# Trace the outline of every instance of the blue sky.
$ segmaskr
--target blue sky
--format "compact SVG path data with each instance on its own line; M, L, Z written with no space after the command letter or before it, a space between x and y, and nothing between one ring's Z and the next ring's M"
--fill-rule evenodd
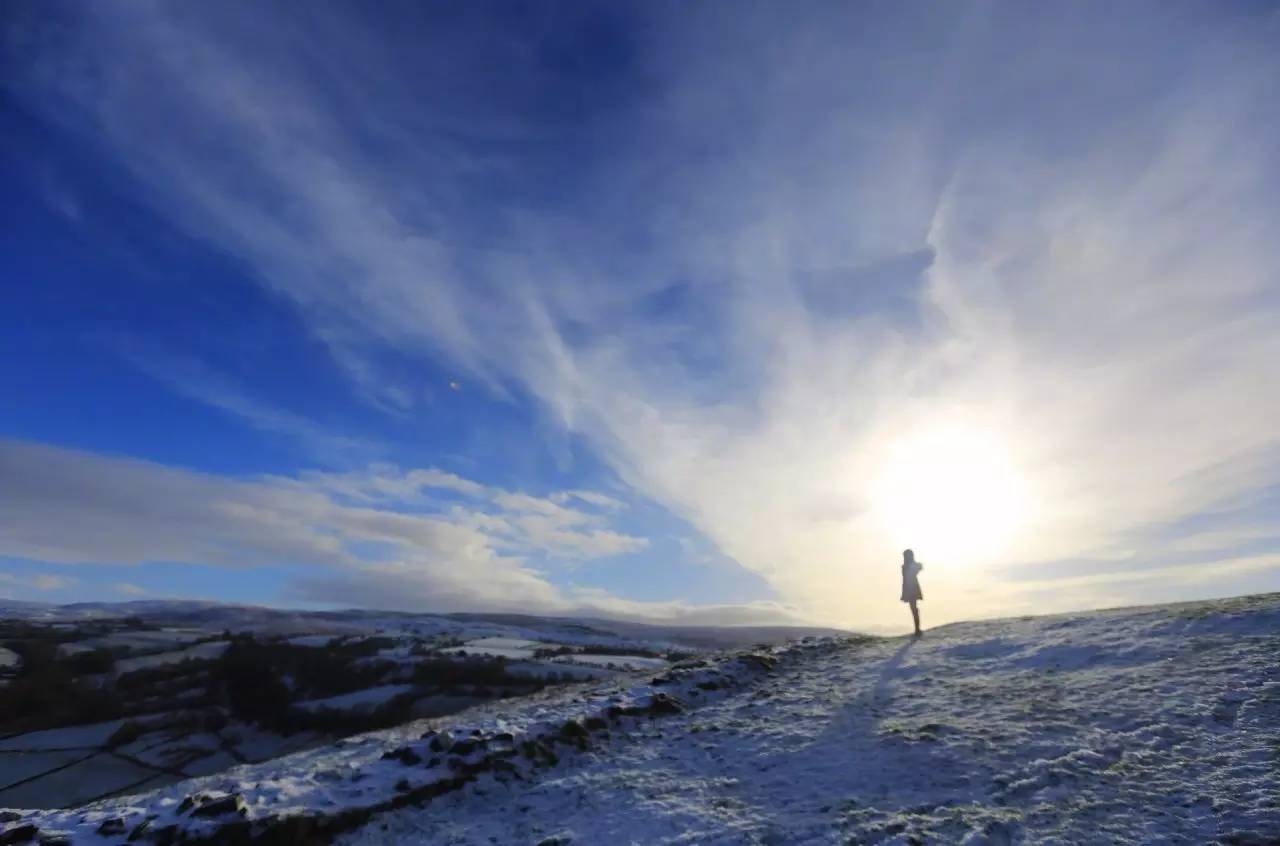
M1278 420L1280 111L1273 96L1280 17L1268 3L1080 4L1052 10L998 2L904 7L847 4L333 3L295 10L244 3L18 4L3 22L0 166L0 594L50 600L185 596L278 604L585 613L690 621L810 620L873 628L898 625L896 558L906 544L921 553L932 620L1280 589Z

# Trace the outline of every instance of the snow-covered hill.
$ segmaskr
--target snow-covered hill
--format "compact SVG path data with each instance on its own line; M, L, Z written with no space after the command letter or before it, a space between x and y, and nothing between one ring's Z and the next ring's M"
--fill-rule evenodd
M355 738L278 760L78 809L11 813L6 832L70 836L77 842L168 842L184 838L336 839L343 843L1019 843L1272 843L1280 841L1280 594L1193 604L951 625L927 632L923 639L822 639L688 663L655 676L555 691Z

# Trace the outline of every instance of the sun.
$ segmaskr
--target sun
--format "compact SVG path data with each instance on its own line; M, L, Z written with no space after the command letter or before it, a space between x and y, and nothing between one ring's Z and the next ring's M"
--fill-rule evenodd
M923 557L934 556L953 564L986 563L1008 552L1027 519L1029 491L1004 439L983 428L957 425L933 427L901 438L885 451L885 460L872 491L873 508L884 531L899 548L914 547Z

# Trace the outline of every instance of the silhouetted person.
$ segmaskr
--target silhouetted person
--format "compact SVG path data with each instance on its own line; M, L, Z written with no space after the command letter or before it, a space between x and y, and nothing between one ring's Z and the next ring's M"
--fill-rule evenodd
M903 581L902 586L901 601L908 603L912 614L916 636L921 635L920 618L917 603L923 600L923 596L918 579L918 574L923 568L922 563L916 561L914 553L910 548L903 551L902 575Z

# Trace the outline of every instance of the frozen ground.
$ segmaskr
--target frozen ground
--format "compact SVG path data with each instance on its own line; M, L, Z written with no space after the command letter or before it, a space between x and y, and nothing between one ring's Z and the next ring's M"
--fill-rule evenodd
M1280 596L1075 616L951 625L928 633L923 639L836 643L814 648L756 685L592 750L576 763L529 785L449 794L422 808L382 814L346 839L350 843L535 843L554 836L575 843L690 843L1001 842L1274 843L1280 840Z
M222 824L270 826L298 816L345 821L345 844L636 843L1188 843L1262 844L1280 842L1280 594L1186 605L951 625L927 632L923 639L827 639L674 669L655 680L565 689L357 738L271 762L75 810L32 812L8 824L73 835L76 842L118 842L96 834L104 825L141 831L141 843L176 826L198 836ZM233 806L226 819L196 811L219 797Z
M123 674L140 670L173 664L188 660L201 660L217 658L229 647L229 641L213 641L195 645L184 649L124 659L116 661L114 667L116 673Z
M667 666L668 662L660 658L626 655L578 653L574 653L556 658L556 663L577 664L602 667L615 667L632 670L658 670Z
M414 691L416 686L409 684L386 685L362 689L349 693L321 699L303 701L295 703L295 707L310 711L326 709L342 710L361 709L371 709L394 698Z
M127 721L122 719L94 724L39 731L0 739L0 807L41 807L77 804L118 793L145 790L222 770L242 762L258 761L315 744L319 738L313 733L297 733L288 738L264 733L240 724L230 724L216 733L193 733L188 726L170 724L163 713L141 719L145 728L135 740L124 744L111 745L110 740Z
M182 646L207 637L209 633L196 630L170 629L172 630L119 632L104 636L61 645L59 651L69 655L100 648L125 648L142 652L156 652Z

